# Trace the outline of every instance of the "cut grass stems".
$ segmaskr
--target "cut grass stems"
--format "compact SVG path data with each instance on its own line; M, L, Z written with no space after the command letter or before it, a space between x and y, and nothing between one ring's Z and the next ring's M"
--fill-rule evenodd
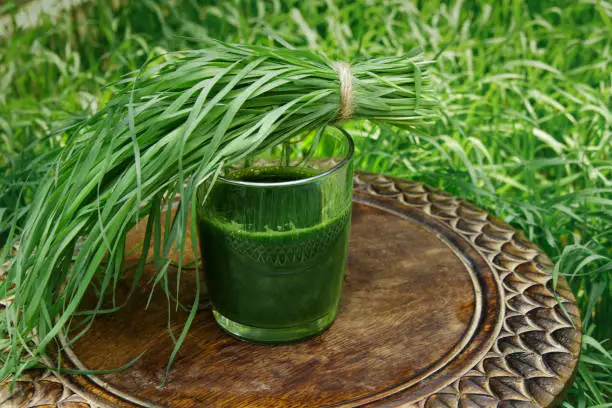
M22 215L41 181L37 158L65 140L66 132L46 139L47 132L69 112L97 111L114 89L101 87L143 64L145 55L198 47L202 38L211 37L233 42L267 45L287 44L321 51L338 60L401 54L419 45L432 55L441 54L430 70L445 113L425 137L363 121L343 124L356 141L356 165L361 169L411 178L454 193L490 211L529 235L558 265L552 273L568 278L580 306L585 333L595 341L584 342L577 378L563 403L564 408L606 406L612 399L612 343L612 276L610 272L612 240L612 165L612 115L611 38L612 4L609 0L544 0L533 2L506 0L494 4L487 0L413 1L294 0L272 1L259 0L122 2L104 0L86 3L53 22L42 18L40 27L16 33L12 39L0 40L0 140L0 182L0 246L7 234L22 187L26 187L19 206ZM20 232L26 216L18 220L16 232Z
M188 212L195 213L195 191L199 182L220 168L259 150L336 122L341 104L339 77L331 61L319 54L307 51L232 45L212 41L206 49L165 54L122 82L122 89L95 116L70 124L67 144L58 154L53 166L37 189L19 243L19 249L9 265L6 280L0 284L0 298L10 300L3 312L2 333L6 339L1 376L12 375L15 379L25 369L39 363L60 335L81 335L67 332L86 292L96 289L98 302L78 323L82 334L102 309L105 297L112 296L112 310L120 307L113 292L121 278L126 233L140 220L148 216L147 234L140 263L133 277L132 292L140 284L144 265L152 241L159 268L155 279L170 298L167 273L171 249L179 253L178 276L180 280L187 231L196 236L195 216L188 224ZM427 67L431 64L417 50L403 56L355 61L351 66L353 94L353 117L405 128L430 122L437 114ZM180 202L175 219L163 238L151 232L160 230L160 210L178 193ZM168 364L169 368L186 335L198 309L200 289L198 278L195 298ZM72 260L77 240L81 240L77 255Z

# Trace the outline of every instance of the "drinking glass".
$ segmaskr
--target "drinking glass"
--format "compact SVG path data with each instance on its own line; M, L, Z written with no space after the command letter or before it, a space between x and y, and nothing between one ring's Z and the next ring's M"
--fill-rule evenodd
M354 145L349 135L342 129L331 126L298 140L292 140L265 150L223 170L221 176L203 182L197 189L199 241L204 263L204 274L215 321L228 333L245 340L268 343L282 343L299 341L319 334L333 323L337 313L347 256L352 202L353 156Z

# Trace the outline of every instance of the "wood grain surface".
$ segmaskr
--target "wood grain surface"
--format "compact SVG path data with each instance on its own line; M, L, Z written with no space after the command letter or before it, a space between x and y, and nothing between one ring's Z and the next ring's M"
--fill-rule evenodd
M170 373L170 383L159 388L173 344L167 326L178 336L187 313L169 303L159 290L145 310L150 287L143 285L119 313L98 317L89 332L62 356L63 363L77 368L104 369L119 367L147 350L131 368L114 374L99 376L58 376L36 371L19 381L16 391L10 394L6 384L0 386L0 406L103 406L206 407L317 407L321 406L432 407L535 407L555 405L572 379L580 349L580 320L577 306L565 280L560 280L555 292L572 320L567 319L553 293L549 259L522 235L485 212L461 200L418 183L361 173L355 177L355 194L348 266L337 322L319 337L298 344L278 346L256 345L236 340L218 329L208 309L200 310ZM187 270L181 278L180 299L184 304L193 301L194 273ZM126 246L136 246L145 230L140 226L129 234ZM127 285L118 289L119 301L127 293ZM138 257L137 250L126 264ZM153 277L153 266L146 271Z

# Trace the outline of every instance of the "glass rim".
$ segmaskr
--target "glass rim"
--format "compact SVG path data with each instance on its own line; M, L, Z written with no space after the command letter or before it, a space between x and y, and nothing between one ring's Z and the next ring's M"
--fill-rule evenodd
M277 182L265 182L243 181L224 177L219 175L217 179L229 184L253 187L281 187L308 184L318 180L339 170L348 164L352 158L354 153L354 142L349 133L339 126L332 126L339 130L348 142L348 150L345 156L339 163L323 172L307 178L296 180Z

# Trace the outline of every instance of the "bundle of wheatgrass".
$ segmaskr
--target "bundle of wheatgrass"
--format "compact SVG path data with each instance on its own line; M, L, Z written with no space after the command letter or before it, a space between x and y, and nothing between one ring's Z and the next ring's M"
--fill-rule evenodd
M27 222L19 238L11 237L0 258L0 263L10 264L0 288L0 297L5 305L0 321L3 366L0 375L17 377L23 370L47 362L47 352L60 346L59 337L67 335L73 342L88 329L96 314L111 312L121 313L121 304L115 303L114 309L102 309L103 299L110 297L123 274L122 265L126 233L141 219L148 217L141 261L131 280L133 291L140 283L147 253L151 245L161 262L155 281L166 287L171 246L184 253L186 231L196 236L195 216L188 224L186 215L196 207L195 192L199 182L219 169L255 151L329 124L351 118L366 119L409 128L423 123L435 114L426 61L417 51L404 56L356 61L352 63L335 63L320 55L304 51L215 43L205 49L164 55L119 85L123 88L98 114L72 125L68 142L33 200ZM180 205L170 228L159 238L161 209L180 194ZM181 345L198 308L197 295L169 363ZM99 301L93 310L82 311L79 307L85 292L94 291ZM76 314L79 318L78 329L66 334ZM12 239L19 249L14 255L9 254Z

